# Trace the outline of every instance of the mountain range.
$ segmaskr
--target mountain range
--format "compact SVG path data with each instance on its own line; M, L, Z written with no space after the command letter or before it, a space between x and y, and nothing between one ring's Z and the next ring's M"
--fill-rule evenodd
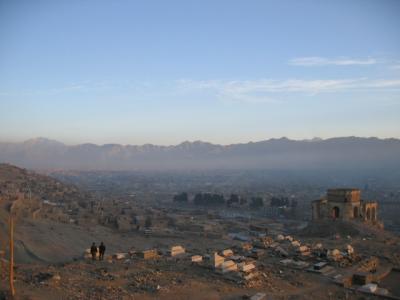
M60 142L43 138L37 138L18 143L0 143L0 162L13 164L23 167L33 169L52 170L56 169L67 170L198 170L224 169L247 170L268 169L275 170L328 169L377 169L386 168L395 169L400 167L400 140L393 138L388 139L353 137L339 137L327 139L295 140L284 138L239 144L221 145L199 141L191 142L187 141L173 146L160 146L149 144L139 146L114 144L97 145L88 143L76 145L66 145Z

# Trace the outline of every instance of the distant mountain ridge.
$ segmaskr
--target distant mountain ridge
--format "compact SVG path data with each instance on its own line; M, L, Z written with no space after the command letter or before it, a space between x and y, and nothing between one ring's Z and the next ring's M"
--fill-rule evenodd
M198 141L190 142L186 141L177 145L169 146L162 146L147 144L141 146L113 144L98 145L89 143L69 146L62 143L44 138L33 139L20 143L0 143L0 162L11 163L22 167L34 169L96 170L176 170L189 169L198 170L221 169L320 169L329 168L338 169L361 168L400 168L400 140L393 138L387 139L352 137L337 137L339 138L303 140L291 140L287 138L273 139L262 141L228 145L221 145Z

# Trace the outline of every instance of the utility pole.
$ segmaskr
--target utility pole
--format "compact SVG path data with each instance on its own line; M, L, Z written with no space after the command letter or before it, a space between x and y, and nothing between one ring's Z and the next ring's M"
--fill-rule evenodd
M9 243L10 251L9 271L9 273L10 293L13 298L15 296L14 281L14 249L13 230L13 219L12 214L10 214L9 223L9 239L10 245Z

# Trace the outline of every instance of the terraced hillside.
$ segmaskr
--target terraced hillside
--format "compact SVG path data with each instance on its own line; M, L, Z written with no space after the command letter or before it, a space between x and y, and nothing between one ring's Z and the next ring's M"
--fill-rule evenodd
M58 261L81 253L91 239L87 231L89 224L97 224L96 219L92 217L88 207L95 199L91 194L80 191L74 186L64 184L52 178L38 174L7 164L0 164L0 229L1 247L6 249L8 224L10 214L14 215L15 229L15 241L16 259L20 262L43 261Z

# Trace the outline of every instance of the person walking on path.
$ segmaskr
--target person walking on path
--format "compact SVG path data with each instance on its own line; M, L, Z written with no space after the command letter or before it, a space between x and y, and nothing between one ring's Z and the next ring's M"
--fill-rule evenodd
M93 242L91 247L90 250L92 256L92 260L96 260L96 255L98 250L96 245L95 242Z
M102 241L99 247L99 260L103 260L104 259L104 255L106 248L103 242Z

